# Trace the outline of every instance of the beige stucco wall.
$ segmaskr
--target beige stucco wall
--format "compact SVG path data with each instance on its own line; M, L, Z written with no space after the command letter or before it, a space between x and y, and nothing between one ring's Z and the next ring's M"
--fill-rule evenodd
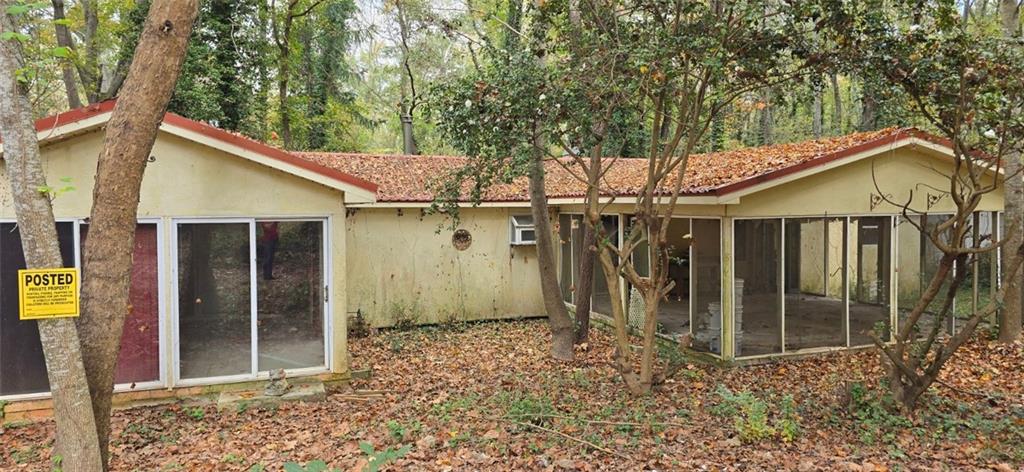
M872 208L872 194L878 195L880 189L890 200L905 203L913 192L912 209L934 213L954 211L955 207L948 196L942 198L929 209L926 203L929 194L937 195L941 193L938 189L949 189L949 179L943 175L952 172L951 160L933 157L909 148L902 148L841 166L741 197L738 204L724 206L726 214L732 217L846 215L875 214L900 214L902 208L888 203L882 203ZM978 210L983 211L1001 210L1003 203L1002 187L985 196Z
M358 310L372 326L390 326L401 320L422 323L544 315L535 246L510 246L509 219L510 214L529 214L529 208L463 208L459 228L469 230L473 242L467 250L459 251L453 245L451 224L441 215L423 215L420 208L354 208L346 221L348 253L348 312L353 316Z
M151 153L155 160L148 164L142 185L139 212L139 219L159 220L161 227L161 288L165 294L162 301L166 372L172 372L173 367L169 349L175 336L171 316L174 310L171 251L173 218L238 217L250 218L273 217L307 217L326 218L330 236L331 265L329 274L331 286L331 307L330 320L331 370L340 373L347 372L345 307L346 301L345 209L342 192L161 131ZM59 179L68 178L75 189L60 195L53 201L56 218L83 218L89 215L97 158L102 147L103 131L96 131L45 146L42 155L49 185L58 189L66 185ZM14 219L5 167L0 166L0 218Z

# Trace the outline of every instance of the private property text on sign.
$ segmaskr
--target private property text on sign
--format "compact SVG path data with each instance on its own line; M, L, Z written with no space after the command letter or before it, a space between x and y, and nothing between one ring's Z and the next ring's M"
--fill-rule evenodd
M35 269L18 271L20 316L20 320L32 320L65 317L79 317L78 280L78 270L74 268L63 268L61 269Z

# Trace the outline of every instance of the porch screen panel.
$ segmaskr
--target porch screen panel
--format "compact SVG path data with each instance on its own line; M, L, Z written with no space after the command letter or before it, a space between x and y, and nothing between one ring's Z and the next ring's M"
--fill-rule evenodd
M572 293L571 297L574 304L578 305L580 301L576 298L576 290L580 283L579 264L575 262L580 260L584 251L583 244L584 223L581 215L571 215L570 232L572 258L573 262L571 267L572 277L571 287Z
M832 286L835 282L831 273L840 267L836 262L842 263L843 234L841 225L835 224L841 220L835 218L801 218L786 220L785 308L786 350L826 347L840 347L846 344L844 324L845 301L840 291L838 297ZM841 289L842 285L840 277L839 284Z
M323 224L319 221L257 221L257 251L259 274L257 280L257 319L258 371L325 366L324 328Z
M681 334L690 332L691 272L690 246L692 237L691 230L691 220L687 218L670 218L668 225L666 248L668 255L668 280L675 284L660 304L658 321L663 332L667 334Z
M959 330L978 309L982 308L990 301L993 290L993 273L995 266L995 250L988 253L984 253L968 256L968 261L961 267L957 265L957 272L966 271L963 283L959 286L955 301L955 329ZM972 225L965 239L965 247L981 249L991 247L994 236L994 227L993 214L989 212L975 212L972 218Z
M572 273L573 269L572 254L572 222L571 215L565 214L559 214L559 237L560 249L559 253L560 257L560 285L563 301L567 303L572 303Z
M901 218L898 226L899 252L897 269L899 276L898 322L900 327L907 322L912 311L925 292L939 268L942 255L926 234L950 217L943 215L916 216ZM941 329L949 329L952 324L952 316L946 317L940 313L944 293L954 275L950 272L939 293L926 308L924 313L919 319L914 328L917 332L917 336L927 336L936 325ZM939 236L944 239L944 235Z
M870 334L873 330L883 339L888 339L890 327L891 247L891 221L889 217L855 217L850 219L849 234L849 309L850 343L853 347L873 344Z
M180 376L185 379L247 374L252 371L251 348L251 288L250 225L245 223L178 224L178 287Z
M130 310L125 318L121 343L115 375L115 383L126 384L160 380L159 306L158 257L158 232L156 223L141 223L136 225L132 262L130 293ZM89 224L81 224L80 229L80 240L83 250L89 231Z
M611 316L611 308L612 298L613 294L610 295L603 268L599 261L595 260L594 269L592 305L592 311L598 313ZM618 248L621 244L618 237L618 215L602 215L601 220L605 236Z
M737 355L742 357L782 352L782 313L781 280L782 223L780 219L764 219L760 220L736 220L735 225L735 274L734 278L735 302L735 344Z
M20 235L16 223L0 223L0 395L14 395L47 392L49 388L45 362L36 321L20 321L19 316L18 285L17 271L26 267ZM58 222L57 227L58 239L64 267L74 267L74 222Z
M693 348L700 351L721 353L722 312L721 303L721 279L722 275L721 256L721 228L720 221L715 219L692 219L692 242L694 289L693 300L692 331L694 338Z

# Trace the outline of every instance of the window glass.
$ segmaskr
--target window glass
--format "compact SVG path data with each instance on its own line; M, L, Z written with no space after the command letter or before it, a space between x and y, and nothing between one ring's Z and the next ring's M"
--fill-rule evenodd
M26 268L19 231L16 223L0 223L0 395L11 395L47 392L49 388L45 362L36 321L23 321L19 319L19 308L17 270ZM74 235L74 222L58 222L57 227L58 239L64 267L74 267L75 256Z
M136 225L132 264L130 292L130 309L125 319L115 377L115 384L127 384L160 380L160 368L159 317L158 232L156 223L141 223ZM81 224L80 229L80 238L83 249L89 230L88 224Z
M325 366L324 335L324 297L325 285L323 275L323 224L318 221L257 221L257 258L259 271L257 281L258 371Z
M198 224L178 224L177 239L179 339L180 375L186 379L245 374L252 372L251 315L251 286L250 225L246 223L202 223Z

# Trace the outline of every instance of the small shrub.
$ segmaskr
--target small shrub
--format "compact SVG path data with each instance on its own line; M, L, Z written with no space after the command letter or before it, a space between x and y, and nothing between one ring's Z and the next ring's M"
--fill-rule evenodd
M740 440L745 443L752 443L774 438L787 442L793 441L799 434L800 430L795 403L791 395L784 396L777 408L748 391L736 393L721 385L716 392L722 401L710 408L711 413L717 416L725 418L734 417L734 427Z
M356 315L350 318L347 325L348 329L348 338L352 339L368 337L370 333L370 327L368 323L360 310L357 310Z
M875 444L879 439L889 444L896 440L896 432L902 429L909 428L913 425L911 421L899 414L894 414L894 403L888 395L881 396L874 393L858 382L849 386L850 411L859 426L860 432L860 438L863 443L870 445Z
M406 445L399 448L390 448L380 451L376 451L373 445L368 442L359 442L359 449L367 456L368 462L363 472L376 472L389 463L405 456L412 449L412 445ZM326 469L320 469L316 471L306 471L309 472L320 472Z
M190 408L184 408L183 410L186 414L188 416L194 420L199 421L204 419L205 415L205 410L201 407L197 407Z

